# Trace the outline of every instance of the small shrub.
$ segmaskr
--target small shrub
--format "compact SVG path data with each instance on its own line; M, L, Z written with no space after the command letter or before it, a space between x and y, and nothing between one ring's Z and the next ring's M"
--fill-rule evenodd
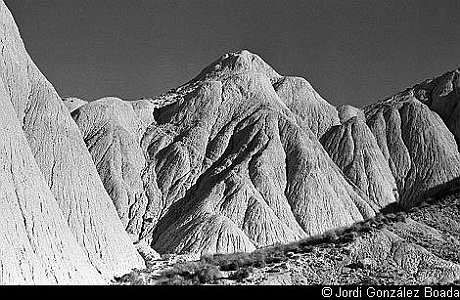
M202 258L203 261L217 266L223 271L235 271L241 268L250 267L256 267L260 268L265 266L266 256L266 250L261 250L251 253L238 253L222 255L215 255L212 257L206 257ZM283 247L277 247L281 250L278 251L282 251Z
M353 262L345 266L348 268L351 269L363 269L365 267L363 262L361 261L356 261L358 262Z
M220 269L223 271L234 271L238 269L239 267L239 265L237 261L231 261L227 263L220 264Z
M253 272L252 268L248 267L250 268L244 268L240 269L235 272L234 272L227 278L233 280L240 282L249 277L252 272Z
M173 285L180 285L201 284L212 283L221 278L223 276L217 266L205 263L200 261L201 262L191 262L179 264L175 265L172 270L164 271L163 276L167 279L163 281L162 280L161 284Z
M341 227L334 229L335 234L339 237L343 235L348 229L348 227L346 226L342 226L344 227Z
M214 255L205 255L201 257L200 261L201 261L205 263L214 265L218 265L219 257L223 255L219 254L216 254Z
M301 252L304 253L309 253L313 252L313 248L315 248L311 245L305 245L301 247Z
M285 246L283 250L284 250L285 253L291 252L294 253L299 253L301 250L300 246L298 245L300 244L294 243L296 244L292 243L294 244L289 244Z
M263 260L256 260L253 265L254 267L258 268L262 268L266 266L266 262Z
M368 277L362 279L360 284L363 285L378 285L380 284L378 280L374 278Z
M215 266L211 265L208 265L203 268L198 270L197 274L196 275L198 279L201 284L210 283L214 282L222 277L222 275L219 269Z
M361 226L358 231L361 232L365 233L370 232L372 231L372 227L370 223L368 222L364 223L362 223Z
M355 223L351 225L345 232L358 232L361 226L361 224L359 223Z
M324 242L328 242L333 243L337 241L338 241L339 238L336 232L332 230L328 231L327 231L323 234Z
M401 222L405 222L406 220L406 214L404 212L400 212L396 214L395 222L396 221Z
M390 213L386 215L385 214L386 219L390 221L390 222L394 222L394 221L396 218L396 214L394 213Z
M190 283L190 281L185 280L185 279L177 274L175 274L168 277L165 278L167 279L160 280L159 283L161 285L189 285Z
M262 251L258 251L254 253L253 252L252 260L251 264L246 264L246 266L252 266L258 268L262 268L266 266L266 254Z
M346 233L341 237L341 241L344 243L350 243L354 241L357 238L358 234L359 233L355 232L351 231Z
M115 280L115 282L134 285L141 285L145 284L145 282L141 271L137 269L136 269L132 271L131 272L120 277L116 277Z

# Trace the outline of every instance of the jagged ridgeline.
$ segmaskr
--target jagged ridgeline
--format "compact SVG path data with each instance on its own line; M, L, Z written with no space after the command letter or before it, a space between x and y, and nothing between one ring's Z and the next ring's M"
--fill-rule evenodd
M75 98L61 99L27 54L15 23L5 4L0 0L0 35L2 46L0 57L0 114L2 118L0 148L0 214L0 283L103 283L134 268L145 266L133 243L145 254L146 245L161 253L189 253L202 254L250 251L263 246L286 243L375 216L381 209L396 203L406 208L416 205L440 186L460 176L460 156L457 143L460 139L459 119L460 83L458 70L415 86L386 100L359 109L351 106L334 107L321 97L304 78L280 75L258 56L247 51L224 55L187 83L156 98L130 101L110 97L90 102Z

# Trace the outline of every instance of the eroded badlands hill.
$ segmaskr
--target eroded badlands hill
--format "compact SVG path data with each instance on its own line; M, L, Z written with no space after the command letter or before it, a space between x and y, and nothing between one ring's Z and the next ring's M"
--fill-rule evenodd
M203 253L250 251L257 247L288 242L335 227L351 224L375 214L371 201L348 182L317 139L333 125L340 123L337 111L316 93L305 79L280 76L258 56L247 51L221 57L190 82L150 102L154 109L155 120L145 127L129 104L118 99L102 99L81 107L73 113L102 178L129 232L150 241L154 249L160 252Z
M429 191L437 186L456 178L460 175L460 157L454 136L437 113L432 110L426 105L415 98L412 91L405 92L382 102L365 107L367 123L376 138L382 152L389 164L397 184L401 204L406 207L410 207L418 203Z
M121 223L111 200L106 192L84 143L81 134L55 90L34 64L27 53L12 16L4 2L0 0L0 37L2 48L0 55L0 81L2 116L2 177L1 218L2 238L0 242L0 283L99 283L137 267L142 267L144 263L132 244Z
M459 232L459 219L460 205L459 180L455 180L442 187L422 204L407 211L396 210L379 214L375 217L348 227L332 230L322 235L308 238L298 242L259 249L252 253L223 254L203 257L199 261L179 262L169 259L150 261L147 269L134 271L118 279L117 284L180 285L189 284L260 285L306 285L310 284L329 285L394 285L449 284L453 282L458 284L460 277Z
M429 105L432 101L416 99L413 92L405 92L362 109L346 106L336 108L323 99L304 78L281 76L258 56L247 51L223 55L189 82L155 99L127 102L114 98L98 100L74 110L72 114L82 133L105 186L116 206L120 217L134 240L146 242L161 253L223 253L252 250L272 244L289 242L371 217L381 209L396 202L407 208L415 205L437 186L458 177L460 173L460 157L454 136L447 125ZM457 101L455 71L445 89L451 102ZM435 79L437 86L446 80Z
M375 138L363 119L361 119L357 116L353 116L347 120L342 116L343 124L332 127L322 138L321 141L324 147L334 161L341 169L346 177L350 179L369 199L374 209L379 210L392 203L396 202L398 198L396 183L387 161L381 151Z
M460 175L460 155L458 151L460 86L459 69L426 81L392 97L360 109L349 106L335 107L322 98L304 78L281 75L258 56L248 51L226 54L215 61L189 82L154 99L126 101L116 98L105 98L88 103L76 98L61 99L27 54L14 20L4 3L0 1L0 37L2 48L0 55L0 116L5 120L0 127L3 138L0 144L1 207L0 232L0 283L101 283L145 265L132 243L145 256L156 256L155 250L161 253L202 254L248 252L267 246L292 242L374 217L380 210L397 205L408 210ZM415 236L428 227L415 221L359 238L356 244L356 257L369 254L375 266L385 263L403 265L402 270L413 275L417 282L453 281L458 277L458 262L411 243L403 244L409 232Z
M0 211L0 284L44 284L59 283L63 284L80 283L91 284L104 283L100 275L91 264L83 250L78 244L65 219L34 158L11 103L11 98L1 81L0 86L0 118L2 119L0 149L0 188L1 192Z

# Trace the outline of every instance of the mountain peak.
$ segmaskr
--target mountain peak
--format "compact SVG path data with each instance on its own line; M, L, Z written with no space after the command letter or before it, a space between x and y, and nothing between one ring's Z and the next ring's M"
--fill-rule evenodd
M268 64L259 56L247 50L241 50L237 52L229 53L223 55L201 71L199 75L195 77L192 81L198 81L198 80L223 78L237 74L254 72L255 73L264 73L270 80L273 83L282 77Z

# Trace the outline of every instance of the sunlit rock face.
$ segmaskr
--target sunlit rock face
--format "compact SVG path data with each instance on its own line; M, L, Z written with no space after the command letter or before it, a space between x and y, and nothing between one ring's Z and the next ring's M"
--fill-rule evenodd
M126 102L116 98L104 98L85 105L73 113L74 118L82 133L85 142L96 166L105 188L112 199L119 216L128 232L136 242L143 229L143 222L146 212L148 201L144 188L144 184L142 180L142 174L146 165L146 160L140 145L140 141L143 133L146 129L146 125L133 108L133 102Z
M290 242L372 217L380 210L396 202L407 208L416 205L435 188L460 176L458 106L460 85L458 69L424 82L385 100L360 108L345 105L336 108L320 96L305 78L281 75L260 57L246 50L222 56L187 83L156 98L130 101L109 97L90 102L75 98L61 99L27 54L15 23L4 3L0 2L2 52L0 56L0 115L5 120L0 130L4 138L0 143L1 208L0 247L0 283L103 283L134 268L142 268L144 263L136 249L145 256L158 257L158 253L202 254L250 251L263 246ZM363 250L370 244L363 242Z
M191 81L156 98L131 102L115 98L105 98L79 107L71 113L81 131L103 182L126 229L134 241L150 244L158 252L195 253L223 253L252 250L258 247L292 241L371 217L381 209L396 202L408 207L415 205L432 188L458 176L459 155L452 135L440 117L425 104L406 93L361 109L348 105L334 107L321 97L304 78L282 76L258 56L245 50L224 55L207 67Z
M224 55L206 68L190 82L155 99L135 104L112 98L102 99L85 105L74 111L73 116L81 131L106 188L110 195L127 230L138 240L146 239L158 252L199 253L222 253L252 250L260 246L289 242L339 226L343 226L373 215L375 211L367 196L363 195L344 178L339 169L317 139L332 126L340 123L337 111L316 93L305 79L281 76L258 56L247 51Z
M446 73L441 76L428 80L411 88L410 92L420 101L429 107L440 116L446 125L453 134L458 144L460 140L460 106L458 105L460 101L460 68Z
M4 2L0 0L0 38L2 42L2 50L0 54L0 83L2 87L2 103L3 115L9 119L1 123L4 134L2 159L3 163L4 188L1 203L7 218L2 218L2 222L7 222L8 228L23 219L21 226L14 226L16 231L7 230L10 238L1 238L1 248L8 249L8 256L1 255L2 279L6 282L34 283L44 282L67 283L87 283L93 279L95 283L112 278L144 264L125 232L110 198L105 190L78 128L53 87L40 72L27 53L14 20Z
M66 98L62 99L63 102L69 111L71 113L82 106L88 103L87 101L78 98L72 97L68 97L70 98Z
M408 90L384 101L365 107L367 124L376 138L377 142L391 169L397 185L401 204L406 207L410 207L420 202L429 191L437 186L450 181L460 175L460 157L454 137L439 115L425 104L415 98L412 90Z
M322 137L321 142L330 156L343 172L345 176L359 188L366 196L370 201L371 206L376 210L380 210L388 205L397 201L398 197L396 183L388 163L380 149L376 139L363 119L358 116L353 116L340 125L334 126Z
M54 196L46 182L36 162L12 105L9 93L5 89L2 81L0 83L0 116L2 120L0 146L0 254L0 284L91 284L104 283L103 279L89 260L71 232Z

